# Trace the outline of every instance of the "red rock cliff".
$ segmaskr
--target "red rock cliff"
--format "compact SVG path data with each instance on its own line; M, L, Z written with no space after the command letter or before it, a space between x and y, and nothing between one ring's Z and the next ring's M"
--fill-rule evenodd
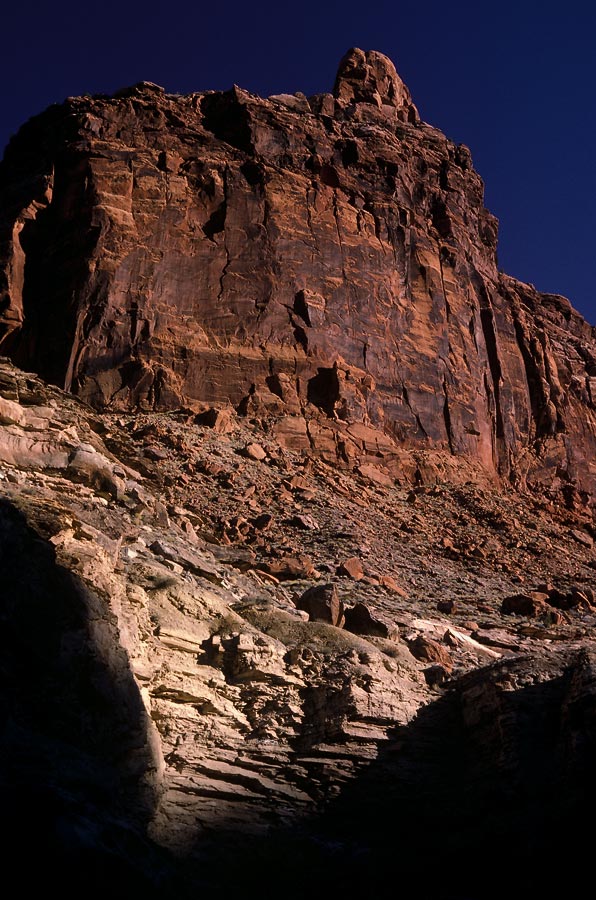
M498 272L496 261L497 220L483 207L483 183L472 167L469 151L421 121L407 89L386 56L354 49L342 59L332 95L278 95L264 100L238 88L178 97L146 82L111 97L71 98L27 123L9 146L0 173L1 324L3 353L98 406L167 408L192 401L228 402L246 409L259 404L295 419L314 407L331 420L370 424L408 448L437 450L471 458L519 484L535 484L573 500L593 494L596 487L596 332L561 296L545 295Z

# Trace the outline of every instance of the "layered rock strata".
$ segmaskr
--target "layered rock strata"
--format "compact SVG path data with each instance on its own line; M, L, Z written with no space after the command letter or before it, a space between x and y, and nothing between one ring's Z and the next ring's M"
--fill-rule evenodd
M423 123L393 65L382 54L352 50L341 62L333 94L259 98L239 89L178 97L147 82L109 97L70 99L28 123L10 145L0 171L3 351L46 380L0 360L0 556L5 574L0 606L3 675L0 691L3 808L10 827L6 857L25 890L118 888L152 897L196 897L201 890L259 896L302 897L314 887L350 898L395 883L446 900L500 896L512 888L568 891L586 872L591 835L560 824L585 820L594 798L596 597L593 517L596 349L593 331L562 297L541 294L496 270L496 222L486 210L468 152ZM573 870L551 862L573 858Z
M433 450L465 457L523 487L527 484L587 502L594 492L596 349L594 331L562 297L543 294L500 273L496 261L497 222L484 206L482 181L472 167L469 151L422 121L392 63L380 53L351 50L341 62L333 94L257 97L239 88L178 96L145 82L111 97L71 98L27 123L9 145L0 174L2 345L15 361L104 409L165 409L197 401L231 405L247 412L274 412L284 423L292 442L346 460L340 424L372 427L394 448ZM331 436L322 440L307 426L313 410L326 417Z
M381 889L399 868L400 885L414 886L422 875L430 843L438 866L423 879L434 896L460 898L482 884L482 896L498 896L515 868L517 883L536 887L542 876L524 862L563 849L575 852L587 842L572 829L560 834L560 820L580 814L594 793L594 531L587 515L469 484L410 489L386 485L281 447L271 434L239 417L203 416L184 413L98 414L36 378L0 363L0 553L5 577L0 604L3 678L0 687L1 791L10 832L5 859L28 889L58 883L69 896L93 885L181 898L210 888L262 897L283 876L288 897L302 897L317 870L317 885L355 896L363 882ZM445 892L445 873L464 851L467 893ZM505 832L511 844L489 886L485 872ZM511 606L510 599L524 596L533 604Z

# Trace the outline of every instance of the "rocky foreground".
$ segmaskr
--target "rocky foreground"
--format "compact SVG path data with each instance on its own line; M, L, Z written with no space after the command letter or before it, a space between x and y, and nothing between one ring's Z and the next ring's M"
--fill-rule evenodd
M304 865L323 867L318 883L349 887L355 877L379 888L396 865L403 885L420 879L442 897L486 897L492 888L475 883L497 852L508 878L516 863L529 888L538 877L527 856L569 844L560 817L576 817L592 795L594 743L594 529L586 518L550 503L474 483L384 484L300 452L281 449L267 419L255 425L233 413L101 414L4 362L0 370L1 545L4 576L2 637L5 780L16 848L40 851L48 874L70 884L78 865L108 887L114 880L160 894L243 883L247 891L266 896L266 872L293 868L291 891L306 890ZM420 871L427 853L455 868L466 858L465 887Z
M596 743L596 622L594 484L596 343L593 330L565 300L509 279L496 269L496 228L468 153L422 122L392 64L379 54L351 51L342 62L333 95L257 98L241 90L177 97L146 83L111 97L71 99L29 122L11 143L0 171L3 351L0 372L1 731L5 866L26 892L58 887L63 894L118 890L153 897L195 897L207 891L251 897L380 896L415 890L418 896L457 900L567 894L589 871Z

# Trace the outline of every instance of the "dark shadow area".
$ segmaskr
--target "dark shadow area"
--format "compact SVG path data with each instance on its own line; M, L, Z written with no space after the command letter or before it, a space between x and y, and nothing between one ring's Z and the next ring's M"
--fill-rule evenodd
M254 151L249 115L245 105L240 101L237 90L233 89L225 92L208 94L201 98L201 109L203 116L203 126L217 138L244 152L253 155Z
M0 500L0 558L3 580L0 602L0 779L2 821L2 871L6 883L14 882L23 896L43 896L47 890L60 896L93 895L107 889L141 889L144 896L160 896L161 882L176 883L170 859L143 836L155 802L145 709L118 638L117 623L105 600L91 593L79 579L57 564L53 546L28 525L22 513L5 500Z
M98 275L90 280L88 263L100 237L102 226L91 221L94 199L91 191L88 164L76 154L65 151L56 161L52 201L25 224L19 238L24 257L24 274L22 298L24 320L22 328L15 331L3 347L4 351L21 369L34 371L47 381L63 388L69 377L69 362L76 349L80 337L77 333L80 310L86 310L87 325L103 311L106 286L105 277Z
M37 533L13 505L0 500L0 557L4 577L0 599L0 734L4 877L14 879L26 897L57 889L62 897L113 893L154 898L193 898L213 893L220 897L268 898L416 896L436 900L495 900L499 898L571 896L591 874L593 835L591 815L596 794L596 664L587 652L575 652L564 667L556 657L510 659L466 676L422 710L408 726L396 728L377 756L320 814L258 836L218 829L197 840L194 855L177 861L145 836L156 802L146 714L107 603L56 562L54 547Z
M226 201L224 199L211 215L207 222L203 226L203 231L207 238L213 240L215 235L223 232L225 228L225 224L227 209Z
M309 379L307 385L307 400L320 409L328 416L334 418L335 406L339 399L340 391L339 380L336 367L325 368L319 366L317 375Z
M293 829L275 831L267 840L246 839L232 852L233 837L221 835L211 859L212 887L228 896L241 884L244 897L273 898L282 888L284 898L323 896L349 898L414 896L436 900L493 900L505 898L570 896L591 878L593 830L590 824L596 785L596 697L593 665L581 658L563 675L515 690L494 686L477 672L453 691L423 709L408 727L398 728L375 762L363 771L322 814Z
M346 140L344 139L336 142L335 147L341 157L342 165L346 168L358 165L359 161L358 145L356 141L350 139Z
M308 327L312 327L306 296L304 290L301 290L296 293L294 300L293 309L294 313L300 317Z

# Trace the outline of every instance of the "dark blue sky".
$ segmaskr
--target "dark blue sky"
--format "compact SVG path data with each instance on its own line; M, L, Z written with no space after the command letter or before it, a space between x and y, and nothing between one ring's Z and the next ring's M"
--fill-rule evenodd
M42 4L36 1L11 5L2 15L3 33L0 78L4 95L0 120L1 147L25 119L69 95L108 92L140 80L151 80L174 92L229 88L234 82L260 95L301 90L308 94L331 89L338 61L350 46L381 50L392 58L426 121L441 128L449 137L470 147L475 166L486 182L486 204L500 220L499 262L502 269L547 291L563 293L594 324L596 318L596 4L578 0L557 3L503 0L494 4L448 0L325 3L305 0L284 6L281 2L186 2L159 4L107 0L93 5L63 0Z

